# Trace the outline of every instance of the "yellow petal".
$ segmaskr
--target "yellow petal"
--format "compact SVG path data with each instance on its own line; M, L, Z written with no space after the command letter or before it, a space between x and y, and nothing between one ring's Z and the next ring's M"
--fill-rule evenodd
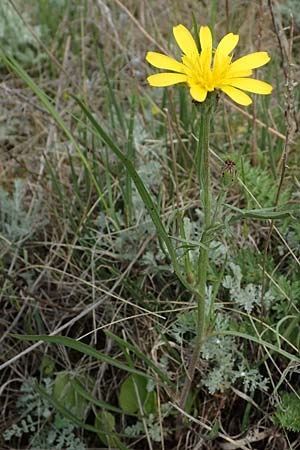
M216 53L220 53L227 56L231 53L236 46L239 40L239 35L234 35L233 33L229 33L222 38L216 50Z
M229 55L233 50L237 44L240 36L229 33L223 37L218 46L216 50L214 60L213 71L215 79L220 79L223 75L224 71L228 72L229 67L230 69L231 57Z
M194 100L198 101L199 102L203 102L206 98L207 94L207 90L203 88L198 85L192 85L190 89L190 93Z
M238 89L235 88L231 86L224 86L220 89L226 94L233 100L237 103L241 105L246 106L250 105L252 102L251 98L246 94Z
M270 58L267 52L255 52L242 57L233 62L230 67L230 71L237 70L241 70L254 69L260 67L264 65L270 61Z
M168 56L155 52L148 52L146 56L146 60L152 65L157 68L170 70L181 73L185 73L185 68L183 64Z
M231 65L226 76L226 80L229 79L229 80L233 78L248 77L252 75L253 71L250 69L241 70L231 69ZM226 82L223 84L227 84Z
M199 36L200 40L201 49L200 62L201 67L204 72L206 71L206 72L210 70L212 58L212 35L210 30L208 26L205 26L200 28Z
M210 28L207 26L201 26L199 34L200 41L201 47L201 51L207 51L205 50L212 52L212 34Z
M187 76L183 74L171 73L158 73L160 74L155 74L148 77L147 79L148 83L152 86L159 87L163 87L187 81Z
M265 82L258 80L250 78L234 78L229 82L230 86L233 86L250 92L259 94L266 95L270 94L272 91L272 86L269 84Z
M180 25L173 27L173 33L177 43L180 48L185 55L189 56L194 55L199 53L198 50L197 46L191 34L186 27L181 24Z

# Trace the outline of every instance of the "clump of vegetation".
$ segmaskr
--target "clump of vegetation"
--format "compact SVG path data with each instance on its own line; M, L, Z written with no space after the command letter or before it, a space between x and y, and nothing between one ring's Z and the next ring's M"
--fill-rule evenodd
M276 424L290 431L296 432L300 432L300 412L299 399L299 395L295 393L287 393L287 392L282 395L281 401L276 410L274 420Z
M37 24L32 26L30 16L26 11L22 11L22 19L19 15L17 11L8 0L3 0L0 5L0 41L2 50L4 50L7 55L15 58L25 65L33 65L37 64L43 60L45 60L45 53L39 49L39 44L36 38L41 38L42 34L41 26ZM29 22L30 30L24 22Z
M50 403L38 393L35 387L37 380L31 377L23 382L20 388L20 395L17 402L18 413L21 415L20 420L4 431L3 437L5 441L14 442L25 442L28 440L31 450L37 450L43 448L52 448L57 449L64 448L67 450L85 450L85 444L75 435L75 425L56 411ZM49 378L44 378L41 384L46 393L50 396L53 392L54 384L53 379Z
M11 195L4 189L0 187L0 232L5 238L14 243L24 240L32 236L37 229L47 223L47 220L42 217L41 208L41 199L36 198L33 207L30 209L26 210L25 204L26 192L26 188L22 180L16 179L14 185L14 190Z
M289 41L287 9L295 9L295 31L298 27L294 1L273 9L277 25L283 18L282 31L276 35L269 3L228 2L227 9L218 1L206 2L199 17L197 2L158 1L140 8L135 1L121 2L79 0L75 5L65 0L15 1L4 0L0 6L1 73L5 83L1 111L0 138L6 151L0 154L0 303L3 308L0 365L3 447L73 449L97 448L146 449L207 448L253 443L256 448L299 447L299 421L298 392L300 282L299 278L299 136L294 132L298 111L298 95L283 69L290 67L295 81L300 77L294 61L284 61L277 41L283 36L283 55ZM149 49L180 57L171 39L171 25L180 23L189 29L198 42L196 30L209 22L215 43L228 30L240 35L239 44L250 53L262 48L272 56L262 78L273 86L272 96L258 97L247 111L221 94L212 115L209 148L200 125L206 117L200 104L192 101L186 85L151 91L145 80L150 73L144 57ZM206 191L207 171L203 171L204 143L211 162L211 192ZM261 428L272 431L272 440L264 433L251 433ZM299 42L295 37L292 55L299 53ZM285 150L288 161L282 173ZM241 56L236 49L232 62ZM155 64L156 55L147 56Z

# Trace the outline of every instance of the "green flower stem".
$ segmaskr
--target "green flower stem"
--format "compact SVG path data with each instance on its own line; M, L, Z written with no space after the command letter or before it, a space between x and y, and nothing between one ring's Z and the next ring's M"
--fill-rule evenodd
M187 375L180 399L180 408L184 410L194 376L196 366L199 359L201 348L206 329L205 310L205 299L209 258L209 248L210 238L209 233L211 226L211 181L210 168L209 145L210 122L213 109L215 102L215 97L213 96L208 98L201 106L201 117L199 127L199 137L196 156L198 176L199 180L204 216L204 228L201 239L201 244L199 253L197 277L195 289L198 297L197 310L197 333L195 345L191 359L188 368Z

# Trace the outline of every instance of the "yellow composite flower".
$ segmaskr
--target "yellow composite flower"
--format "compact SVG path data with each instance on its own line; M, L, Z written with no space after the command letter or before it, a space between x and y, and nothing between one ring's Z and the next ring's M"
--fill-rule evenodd
M264 65L271 60L267 52L255 52L242 57L232 62L231 54L239 41L239 36L232 33L227 34L222 39L213 53L212 34L208 26L200 27L199 35L201 47L200 54L195 41L186 27L181 24L173 28L174 37L183 54L181 63L170 57L156 52L148 52L145 59L153 66L160 69L165 69L172 72L165 72L152 75L147 78L150 86L163 87L179 83L185 83L189 86L191 95L197 102L204 102L209 92L220 89L238 104L247 106L253 103L251 99L243 90L253 93L265 95L270 94L273 86L265 82L251 78L253 70Z

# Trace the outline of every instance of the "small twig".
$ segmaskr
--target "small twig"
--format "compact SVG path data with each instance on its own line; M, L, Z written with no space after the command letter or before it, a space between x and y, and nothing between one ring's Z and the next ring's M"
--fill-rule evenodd
M265 128L273 135L280 139L284 141L286 140L286 136L275 129L267 125L263 122L260 120L256 118L254 122L260 126L260 127ZM248 119L253 119L253 115L244 110L237 105L236 105L231 101L227 99L224 96L223 101L226 103L232 108L239 112L245 117L250 118Z
M27 295L24 299L24 302L21 307L17 315L13 321L3 333L1 337L0 338L0 344L6 337L14 328L23 314L27 306L29 298ZM21 292L22 298L23 296Z
M188 419L192 422L200 426L209 432L213 431L213 426L208 425L200 420L185 412L182 408L171 402L169 402L180 414ZM236 441L223 433L219 432L217 432L218 437L219 437L232 444L236 444L235 448L245 450L250 450L250 447L247 447L243 444L247 442L242 443L237 441Z
M282 65L283 63L283 69L286 81L288 78L288 71L286 65L286 53L284 50L284 44L282 40L282 35L281 35L283 26L280 25L281 31L279 28L278 20L276 20L276 19L273 6L273 2L272 0L268 0L268 4L271 15L273 25L278 42L281 55Z
M280 43L281 54L284 59L283 62L284 73L286 77L286 85L287 89L286 98L285 119L286 123L286 137L282 157L280 180L276 194L274 205L274 210L276 210L278 206L280 196L282 189L287 167L288 153L290 145L297 128L294 115L294 81L292 59L292 52L294 29L294 23L293 18L291 15L290 30L290 36L287 55L283 52L283 46L281 40L281 35L279 31L275 20L272 2L273 1L269 0L269 6L271 13L275 30L278 40ZM263 269L262 272L261 305L262 314L264 317L264 299L266 279L266 262L268 250L274 226L274 220L271 220L270 223L267 237L265 242L262 265Z
M252 110L252 122L251 145L251 162L253 166L256 166L257 159L256 156L256 139L257 135L256 108L256 97L255 95L253 99ZM263 23L263 0L259 0L258 19L257 41L256 50L258 53L261 49L262 27L263 27L262 21ZM256 79L257 71L255 69L254 73Z
M121 274L115 283L109 291L100 287L95 287L95 289L103 294L99 300L89 305L82 311L77 315L61 326L53 330L48 336L54 336L60 334L64 330L75 323L83 317L97 308L110 296L119 299L121 298L113 293L117 287L128 274L132 268L136 261L135 257L128 266L126 270ZM38 341L16 355L2 364L0 366L0 371L9 366L23 356L27 354L45 342L41 341ZM92 284L85 280L81 281L86 285L92 288ZM151 312L141 307L137 308L150 314ZM163 318L164 317L156 313L151 313L157 317ZM54 269L52 270L58 273L62 273L62 271L58 269ZM124 299L120 299L126 303L131 304L132 303ZM77 277L69 275L75 280ZM144 247L142 245L141 249Z
M157 42L144 28L140 23L123 3L119 0L114 0L117 5L124 11L138 28L141 32L141 33L145 35L150 42L156 45L158 49L164 53L167 53L165 49L160 45Z
M180 204L181 204L180 200L179 189L179 185L177 167L175 151L174 146L173 136L172 129L172 123L169 112L167 108L164 109L164 110L166 114L166 120L167 128L169 136L170 147L171 151L174 174L175 181L174 179L175 184L176 200L177 205L175 206L180 209Z
M225 8L226 24L226 32L229 33L229 0L225 0Z

